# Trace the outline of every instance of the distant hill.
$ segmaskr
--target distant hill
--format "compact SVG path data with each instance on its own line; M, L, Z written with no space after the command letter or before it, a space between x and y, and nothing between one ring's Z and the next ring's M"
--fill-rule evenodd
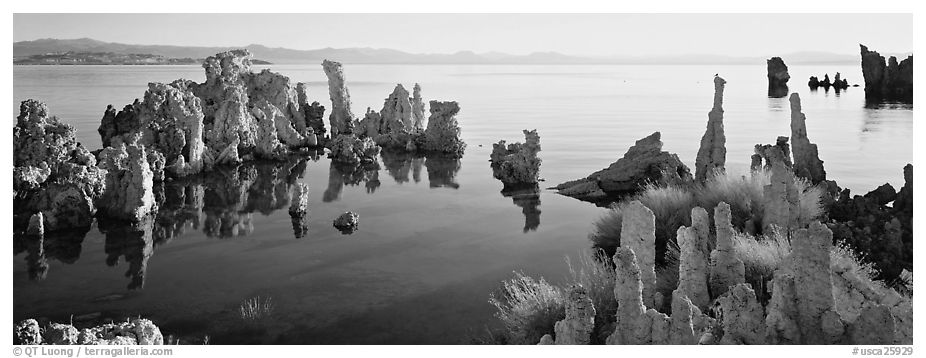
M749 64L764 63L767 57L740 57L700 54L650 57L629 55L618 57L588 57L572 56L554 52L540 52L527 55L513 55L497 52L477 54L471 51L462 51L450 54L415 54L391 49L361 48L327 48L311 50L298 50L283 48L273 48L256 44L244 46L257 58L275 63L289 64L319 63L325 59L356 64ZM44 39L14 42L13 47L14 59L50 53L73 52L89 52L127 54L148 54L170 58L203 58L225 51L242 47L208 47L153 45L139 45L104 42L87 38L75 39ZM774 54L783 58L787 64L812 63L860 63L859 55L836 54L825 52L797 52L789 54Z

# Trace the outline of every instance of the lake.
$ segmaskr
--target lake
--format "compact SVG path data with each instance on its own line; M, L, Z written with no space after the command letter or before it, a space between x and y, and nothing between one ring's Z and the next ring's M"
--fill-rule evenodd
M728 170L746 173L754 144L772 144L778 135L790 135L789 99L767 97L766 66L760 65L689 66L564 65L344 65L355 116L362 116L368 106L378 110L397 82L410 89L417 81L426 100L456 100L462 108L458 117L468 147L462 159L382 154L378 169L353 170L334 165L322 154L277 165L251 164L221 170L203 177L174 180L155 189L163 202L156 221L130 229L97 222L88 232L70 232L48 237L41 258L14 244L14 320L42 316L66 322L70 316L100 313L101 317L145 316L157 322L164 332L197 337L241 324L237 307L246 299L257 296L273 298L273 324L258 331L245 329L213 337L212 343L364 344L369 343L444 344L465 343L498 325L487 297L516 270L560 284L569 276L564 257L575 257L591 246L586 236L605 209L547 191L503 196L501 182L493 178L488 159L493 141L523 141L522 129L537 129L541 137L542 188L585 176L614 162L638 139L660 130L665 150L674 152L692 169L712 103L714 73L727 79L724 102ZM809 140L817 144L829 178L860 195L888 181L896 188L903 186L902 167L913 160L913 113L911 105L886 105L866 108L859 64L790 65L791 91L801 93ZM199 66L14 66L14 119L21 100L33 98L47 103L50 113L77 127L78 140L92 150L101 147L97 128L108 103L120 109L143 95L148 83L185 78L202 82L205 76ZM326 79L320 65L263 65L309 86L309 96L331 110ZM301 182L310 186L308 232L297 236L287 211L291 186ZM839 72L858 86L841 92L808 90L806 78ZM331 223L340 213L350 210L360 215L359 232L343 236Z

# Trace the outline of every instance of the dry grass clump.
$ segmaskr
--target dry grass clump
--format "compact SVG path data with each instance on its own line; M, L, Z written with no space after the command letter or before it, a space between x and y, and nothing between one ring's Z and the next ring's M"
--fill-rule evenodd
M274 306L271 297L266 297L257 296L244 300L239 307L239 314L242 320L249 321L256 321L261 320L270 316L274 309Z
M554 323L565 318L565 291L559 287L550 284L543 278L535 279L525 275L521 272L514 272L515 277L502 282L501 293L490 295L489 302L497 308L496 316L502 323L504 327L505 343L514 344L536 344L544 334L553 334Z

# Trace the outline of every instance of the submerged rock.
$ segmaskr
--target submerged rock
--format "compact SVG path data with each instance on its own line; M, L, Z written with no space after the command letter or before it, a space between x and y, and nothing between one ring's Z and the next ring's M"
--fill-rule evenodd
M723 112L722 104L724 87L726 82L723 78L715 75L714 80L715 93L714 96L713 108L708 115L709 119L707 124L707 128L701 139L700 147L695 161L696 173L695 178L699 181L703 181L714 174L716 170L723 171L725 167L726 150L725 146L726 138L724 133ZM771 72L769 73L771 87Z
M349 211L342 214L337 218L334 221L333 225L343 234L351 234L358 229L359 221L359 216L355 213Z
M660 139L661 134L656 132L639 140L626 152L622 158L608 167L592 174L585 178L567 182L560 184L552 188L558 190L560 194L577 198L582 200L597 201L605 200L609 195L621 194L635 192L647 183L654 183L658 185L676 182L685 182L691 180L690 170L680 160L677 155L662 151L663 144Z
M913 56L911 55L898 63L897 58L892 55L885 64L885 58L875 51L869 51L866 46L860 44L861 64L865 85L866 100L870 101L891 100L899 100L911 104L913 100Z
M799 95L795 92L790 96L791 120L791 144L794 158L793 163L793 171L799 177L807 179L814 185L826 180L826 173L823 166L823 161L820 160L816 144L811 143L807 136L806 121L806 117L801 111L801 104Z
M537 157L537 153L541 150L540 143L540 138L536 130L523 130L525 141L523 144L519 142L506 145L504 140L494 144L490 158L494 177L500 180L507 186L512 186L530 184L535 184L540 180L539 171L542 160Z

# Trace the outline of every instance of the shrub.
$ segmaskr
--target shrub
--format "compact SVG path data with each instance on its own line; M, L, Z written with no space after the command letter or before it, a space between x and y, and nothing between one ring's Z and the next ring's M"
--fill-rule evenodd
M544 334L554 334L554 323L565 318L564 291L560 288L547 283L542 277L536 280L519 272L514 272L515 277L502 282L501 294L491 294L489 301L497 310L496 317L501 320L506 332L506 342L512 344L536 344Z

